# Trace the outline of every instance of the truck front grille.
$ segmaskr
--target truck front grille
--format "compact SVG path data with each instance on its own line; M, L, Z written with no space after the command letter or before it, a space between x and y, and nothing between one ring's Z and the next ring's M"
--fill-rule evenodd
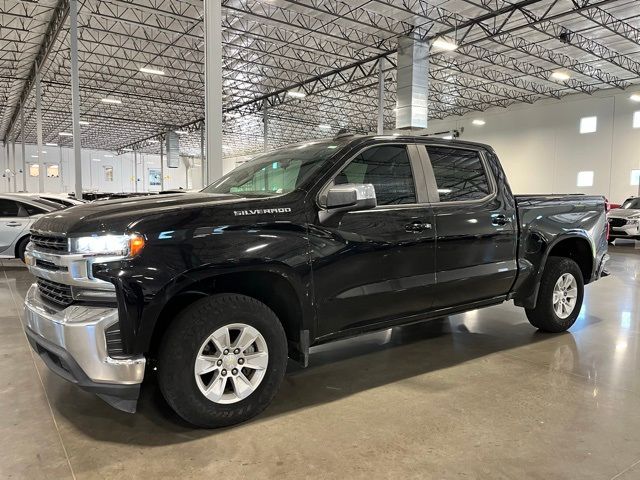
M57 236L50 235L46 235L35 233L31 233L30 238L31 241L37 248L52 251L60 252L64 252L68 251L68 242L66 238Z
M610 226L614 228L622 227L626 225L627 221L626 219L620 218L610 218L609 221Z
M37 278L38 289L41 296L46 300L65 307L71 305L73 302L72 292L70 286L48 280L41 278Z

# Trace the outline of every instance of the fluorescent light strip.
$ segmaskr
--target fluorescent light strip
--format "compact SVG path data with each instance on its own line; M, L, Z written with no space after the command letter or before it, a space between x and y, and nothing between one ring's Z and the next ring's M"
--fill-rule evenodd
M166 73L162 70L151 68L146 67L142 67L138 69L140 72L149 74L158 75L163 75Z
M109 104L121 104L122 102L122 101L118 99L108 98L103 98L102 97L101 102Z
M288 90L287 95L292 97L295 98L302 98L306 97L306 93L299 91L289 91Z
M437 49L447 51L453 51L457 49L459 45L455 41L448 39L445 37L438 37L433 41L432 46Z
M551 74L551 78L556 79L554 80L564 81L568 80L572 77L567 72L561 71L555 71Z
M65 136L69 137L73 136L73 134L68 132L59 132L59 136Z

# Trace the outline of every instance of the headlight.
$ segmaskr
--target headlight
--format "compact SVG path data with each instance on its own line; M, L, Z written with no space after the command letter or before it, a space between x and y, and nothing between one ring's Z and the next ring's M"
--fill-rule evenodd
M70 241L71 252L75 253L97 255L130 256L134 256L140 253L145 244L144 237L136 234L130 235L106 235L71 238Z
M640 223L639 219L635 218L633 219L628 220L628 224L633 225L638 225Z

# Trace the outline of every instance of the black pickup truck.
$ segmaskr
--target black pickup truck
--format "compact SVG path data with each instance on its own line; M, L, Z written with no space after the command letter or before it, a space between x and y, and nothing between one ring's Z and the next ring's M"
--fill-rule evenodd
M237 423L255 416L271 402L283 379L288 357L307 366L311 346L360 333L462 312L511 300L524 308L531 325L547 333L568 330L580 313L585 285L601 277L608 257L604 198L595 195L513 196L495 152L487 145L411 136L345 136L297 144L257 156L200 192L97 202L49 214L34 224L25 260L36 280L26 296L26 333L34 348L54 372L125 411L135 411L141 383L150 366L157 370L158 384L169 405L186 420L201 427L218 427Z

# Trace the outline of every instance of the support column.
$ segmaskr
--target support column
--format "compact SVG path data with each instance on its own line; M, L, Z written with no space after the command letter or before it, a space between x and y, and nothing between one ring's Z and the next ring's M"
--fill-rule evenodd
M134 187L134 192L138 194L138 161L137 150L134 150L134 176L135 180Z
M37 160L39 168L38 171L38 193L44 193L44 185L45 171L42 159L43 140L42 125L42 116L41 95L42 95L41 88L41 76L39 69L36 74L36 119L37 141L36 139L37 147Z
M21 110L21 144L22 178L22 191L25 192L27 191L27 177L25 140L25 134L24 111L24 105Z
M263 129L264 145L263 150L266 152L268 149L268 136L269 132L268 111L268 104L267 99L263 100Z
M422 129L427 128L428 108L429 43L408 37L398 37L397 69L397 89L396 128L401 129Z
M69 5L70 37L71 53L71 71L72 105L72 122L73 144L73 162L75 173L75 194L77 199L82 199L82 170L81 147L80 110L79 76L78 53L77 4L77 0L70 0Z
M17 180L18 180L16 172L15 140L15 136L11 143L11 148L12 152L11 157L11 165L10 167L13 173L13 192L17 192Z
M204 5L205 66L205 117L206 139L207 184L211 183L221 177L223 173L222 152L222 61L221 0L205 0Z
M161 180L160 191L166 190L165 189L165 180L164 175L165 177L164 160L164 139L162 136L160 139L160 158L161 176Z
M377 131L377 135L383 135L384 131L384 113L385 93L384 74L385 58L380 58L378 66L379 67L378 74L378 108Z
M203 123L200 128L201 137L200 140L201 162L201 185L204 189L208 184L206 179L207 177L206 171L205 152L205 128Z

